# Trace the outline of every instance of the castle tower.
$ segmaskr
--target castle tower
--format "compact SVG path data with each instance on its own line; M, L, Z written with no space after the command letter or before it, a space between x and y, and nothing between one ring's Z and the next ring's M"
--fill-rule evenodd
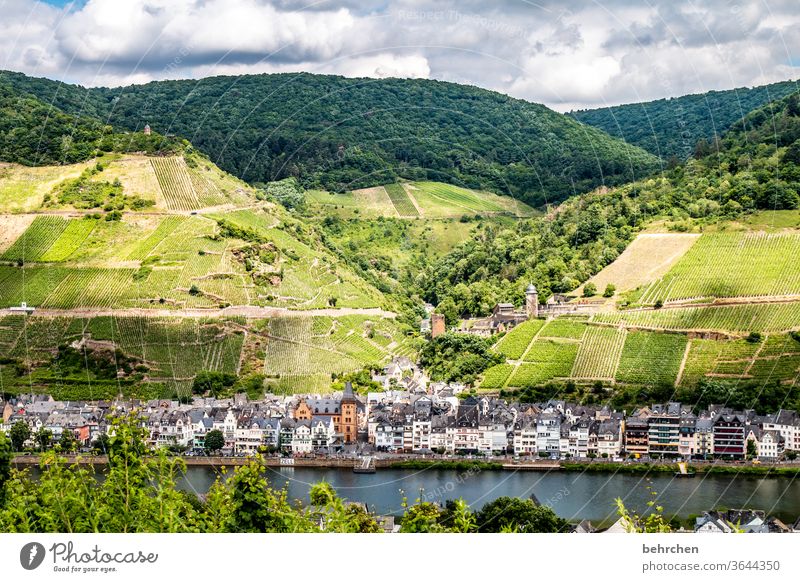
M538 292L535 286L531 282L525 290L525 305L528 318L531 319L538 317L539 304L538 297Z
M143 131L144 135L151 135L151 129L149 125L147 123L144 127Z
M431 338L435 338L439 336L444 335L446 331L445 318L443 314L431 313Z
M341 419L340 426L343 438L345 444L351 444L357 442L358 418L358 402L353 392L352 382L346 382L340 408L341 412Z

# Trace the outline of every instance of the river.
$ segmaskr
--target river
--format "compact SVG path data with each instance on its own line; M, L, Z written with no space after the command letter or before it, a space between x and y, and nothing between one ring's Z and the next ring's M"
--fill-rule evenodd
M629 508L644 512L648 500L654 499L665 508L665 514L684 517L717 507L762 509L791 525L800 515L800 480L787 477L760 478L731 475L700 475L686 479L675 478L669 474L652 475L608 473L505 471L464 471L431 469L417 470L380 469L374 474L355 474L351 470L331 468L276 468L269 468L267 479L273 487L288 487L289 498L308 502L308 490L315 482L328 481L345 499L366 503L371 510L381 514L401 514L402 490L411 502L419 499L442 502L461 497L475 509L500 496L528 497L532 494L543 504L551 506L558 515L571 521L589 519L596 525L608 525L617 519L614 499L620 496ZM181 487L200 493L207 491L219 472L211 467L192 466L188 468Z

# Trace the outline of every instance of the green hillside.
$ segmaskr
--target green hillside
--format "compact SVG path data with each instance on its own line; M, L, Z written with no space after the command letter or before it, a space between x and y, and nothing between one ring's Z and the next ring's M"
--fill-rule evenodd
M439 182L408 182L390 184L341 193L311 190L306 193L308 203L322 213L335 215L345 218L362 218L366 219L378 217L427 218L434 219L500 215L519 217L528 217L536 215L536 211L525 203L506 196L500 196L490 192L474 190Z
M177 138L166 138L155 133L148 136L141 133L121 133L102 123L101 119L88 117L81 112L68 114L32 96L3 83L4 76L0 74L0 161L32 166L62 165L84 161L96 156L97 152L176 152L184 146Z
M453 324L463 317L487 314L497 301L520 303L524 287L533 280L543 300L553 293L567 293L614 261L635 238L636 233L657 223L662 230L688 232L720 227L735 222L740 227L766 228L769 221L797 227L797 220L781 218L775 211L794 212L800 205L800 98L796 93L749 114L743 122L734 127L720 144L720 150L678 166L656 177L572 198L544 217L521 221L499 228L488 224L417 277L418 294L436 306ZM740 253L747 275L735 284L753 288L752 278L761 276L757 269L790 268L792 245L774 248L767 242L763 249L772 249L763 266L744 250ZM701 286L687 291L689 295L726 296L725 289L703 289L702 284L683 281L678 284ZM737 267L730 267L727 283L721 279L715 283L725 285L738 278ZM699 273L708 267L702 257L695 267ZM768 221L752 215L758 211L767 211ZM775 284L791 294L794 285ZM705 253L703 244L696 253ZM724 264L724 257L715 264Z
M725 91L715 91L647 102L571 112L574 118L638 146L666 160L673 156L680 160L685 160L694 154L696 145L701 140L711 143L725 134L736 122L740 121L752 111L798 90L798 83L793 80L751 88L744 87Z
M151 83L115 89L89 89L4 71L0 79L23 93L30 93L67 113L92 116L126 130L139 131L145 124L186 137L225 170L250 182L265 182L296 176L307 189L318 188L340 192L389 183L400 177L412 180L433 180L510 195L534 205L556 202L603 184L618 184L645 176L658 167L656 157L542 106L478 88L436 81L399 79L356 79L310 74L249 75Z

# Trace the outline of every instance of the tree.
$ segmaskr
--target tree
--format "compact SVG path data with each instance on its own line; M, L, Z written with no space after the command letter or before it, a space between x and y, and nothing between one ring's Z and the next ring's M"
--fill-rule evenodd
M106 433L100 433L97 437L92 443L92 448L95 453L104 455L108 454L110 441L110 436Z
M422 365L431 375L432 379L439 381L458 381L466 383L473 383L478 375L491 366L504 362L504 358L496 352L491 349L492 342L491 338L483 338L472 335L460 334L449 332L426 343L421 351L420 360Z
M800 117L800 98L797 93L793 93L787 100L787 111L788 115L796 117Z
M552 509L545 506L537 505L533 500L508 497L501 497L486 504L476 515L477 528L480 533L505 532L510 531L524 533L552 533L563 532L567 525L566 520L558 517Z
M43 452L49 447L52 439L52 431L43 427L34 435L34 440L38 448Z
M206 435L204 441L204 447L207 452L212 453L221 450L225 444L224 434L219 430L211 430Z
M589 282L584 285L583 294L584 297L591 297L597 295L597 286L593 283Z
M59 440L59 445L62 452L74 452L77 447L77 440L74 433L69 429L64 429Z
M763 337L761 333L757 332L752 332L747 336L746 341L750 343L761 343L763 339Z
M9 479L11 472L12 448L12 444L11 442L4 432L0 431L0 508L2 508L5 502L6 483Z
M23 421L17 421L12 427L9 432L9 436L13 446L16 451L22 451L24 444L31 436L31 432L27 423Z
M192 388L192 392L196 394L202 394L209 393L215 398L220 396L226 389L232 387L236 382L237 376L227 373L212 371L201 371L196 376L193 382Z
M654 499L648 500L647 505L651 510L645 518L634 512L629 512L621 498L617 498L616 501L618 514L619 514L626 529L630 533L668 533L672 531L672 527L668 520L663 516L663 507L655 503ZM653 498L657 497L657 493L648 487L648 491Z
M757 455L757 449L756 442L751 439L747 441L746 453L747 459L754 459Z
M612 297L615 293L616 292L616 288L614 284L608 283L603 293L603 297L608 298Z

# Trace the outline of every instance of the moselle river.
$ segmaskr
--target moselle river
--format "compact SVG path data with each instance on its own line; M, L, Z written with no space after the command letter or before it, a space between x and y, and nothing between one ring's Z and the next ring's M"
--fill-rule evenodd
M649 500L654 499L665 508L665 514L684 517L719 507L761 509L791 524L800 516L800 480L786 477L764 478L729 475L698 475L693 478L675 478L667 473L654 475L607 473L504 471L412 470L380 469L374 474L355 474L351 470L332 468L276 468L268 468L267 479L273 487L288 487L289 497L307 503L309 489L315 482L328 481L345 499L366 503L371 510L381 514L401 514L404 494L410 502L419 499L444 503L447 499L463 498L474 510L500 496L529 497L533 494L540 503L551 506L558 515L571 521L588 519L597 525L608 525L617 519L615 498L620 497L630 509L645 511ZM215 467L189 467L181 487L204 494L220 472Z

